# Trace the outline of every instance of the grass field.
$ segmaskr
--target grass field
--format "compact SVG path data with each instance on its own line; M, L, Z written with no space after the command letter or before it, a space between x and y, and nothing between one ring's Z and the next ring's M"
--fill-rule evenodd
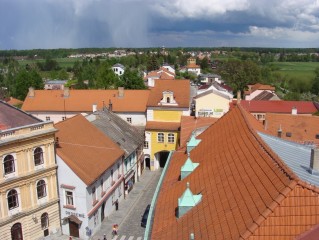
M319 68L319 62L273 62L271 64L279 68L276 72L283 74L285 76L290 79L290 78L299 79L303 81L309 81L313 79L315 75L314 71L318 66Z

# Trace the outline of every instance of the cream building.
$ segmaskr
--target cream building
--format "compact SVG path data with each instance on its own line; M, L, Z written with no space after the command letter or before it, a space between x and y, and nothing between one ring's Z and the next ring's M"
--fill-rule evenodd
M0 101L0 156L2 165L0 169L0 235L2 240L6 239L19 240L29 240L40 239L60 230L60 222L58 202L56 170L57 166L55 161L54 140L54 135L56 130L53 126L53 122L44 122L18 109Z

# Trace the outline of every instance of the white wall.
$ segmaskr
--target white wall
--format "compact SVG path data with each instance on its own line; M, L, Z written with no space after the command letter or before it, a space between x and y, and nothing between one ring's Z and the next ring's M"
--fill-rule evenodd
M132 119L132 123L131 124L135 126L145 126L146 124L146 116L144 112L136 113L125 113L115 112L116 114L124 120L127 121L127 118L131 117L130 118Z
M58 186L60 201L61 217L61 221L64 217L68 217L71 214L75 214L82 222L81 227L79 230L80 234L80 238L87 239L86 232L85 228L88 226L88 221L86 203L86 186L82 180L72 171L58 155L56 155L56 158L58 166L58 182L59 186ZM76 187L73 191L73 197L74 205L76 209L74 210L67 208L62 207L65 203L65 188L61 188L61 184L63 184ZM66 222L62 221L62 230L63 234L69 235L69 225L67 221Z
M50 117L50 121L53 121L55 123L62 121L62 119L63 117L70 118L76 115L76 113L64 113L60 112L54 113L55 112L39 113L35 113L29 112L29 113L38 118L44 121L48 121L46 119L46 117Z

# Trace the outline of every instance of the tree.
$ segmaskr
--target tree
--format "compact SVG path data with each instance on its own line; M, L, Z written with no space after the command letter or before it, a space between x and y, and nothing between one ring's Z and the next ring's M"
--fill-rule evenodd
M159 64L157 59L155 55L152 55L149 59L147 63L147 71L151 71L159 69Z
M209 68L209 61L207 57L206 56L201 60L200 65L201 69L205 69Z
M232 87L235 92L239 91L243 91L247 85L248 84L253 84L259 82L261 79L261 70L259 66L255 63L251 61L250 61L229 60L229 61L223 63L220 68L219 73L226 82L228 84Z
M16 89L14 97L15 97L21 100L24 100L27 95L29 88L29 87L33 87L36 89L43 89L44 85L44 84L41 77L38 72L37 72L34 70L28 71L24 69L23 69L19 71L16 77Z
M315 76L313 80L311 91L314 94L319 95L319 68L318 66L315 70Z
M119 85L118 84L119 79L117 75L115 74L111 68L111 67L107 62L103 62L99 67L97 71L96 88L101 89L110 89L114 88Z
M125 70L124 74L120 77L120 81L118 82L118 86L122 86L126 89L146 89L146 87L143 80L141 76L137 70L130 70L129 68Z

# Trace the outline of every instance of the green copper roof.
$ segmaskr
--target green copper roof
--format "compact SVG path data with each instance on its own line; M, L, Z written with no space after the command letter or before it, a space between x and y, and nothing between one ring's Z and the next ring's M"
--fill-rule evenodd
M193 163L191 159L190 160L190 156L189 155L186 161L182 167L181 166L181 171L184 172L191 172L200 164L198 163Z
M193 194L189 188L189 183L187 183L187 187L185 191L182 196L178 199L178 207L194 207L201 200L202 196L203 195L193 195Z
M189 152L201 142L201 140L197 139L196 139L194 134L193 133L190 139L187 144L187 152Z

